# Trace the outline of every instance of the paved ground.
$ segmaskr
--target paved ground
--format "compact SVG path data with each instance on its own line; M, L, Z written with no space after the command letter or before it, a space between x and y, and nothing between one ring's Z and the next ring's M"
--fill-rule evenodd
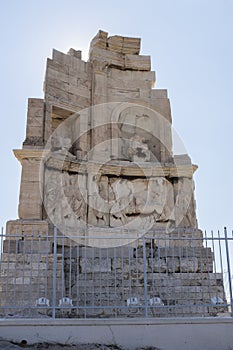
M95 344L71 345L63 345L53 344L55 345L47 344L38 344L29 346L26 344L15 345L10 342L3 340L0 339L0 350L23 350L21 349L30 350L126 350L122 348L114 345L110 346ZM159 350L158 348L152 347L142 347L135 349L136 350Z

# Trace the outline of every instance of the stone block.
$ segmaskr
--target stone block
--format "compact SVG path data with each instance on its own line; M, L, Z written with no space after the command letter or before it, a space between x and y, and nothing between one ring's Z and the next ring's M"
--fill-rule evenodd
M26 239L28 240L19 241L19 245L18 250L19 253L38 254L38 253L43 254L47 254L52 253L52 242L47 240L37 240L36 238L34 239Z
M105 94L106 96L107 90L107 78L105 74L99 73L95 73L94 76L94 87L95 95L100 95L105 97L106 100Z
M11 239L15 239L20 238L26 236L31 237L44 236L48 236L48 223L47 221L39 220L12 220L7 222L6 227L6 235L11 237Z
M142 71L150 71L151 67L151 65L150 56L134 55L126 54L125 57L125 61L124 68L127 69Z
M56 62L57 62L63 66L66 65L70 65L71 59L71 55L68 55L64 53L57 50L53 49L52 54L52 60Z
M44 84L44 91L50 93L51 90L49 90L53 88L64 91L65 92L69 92L69 80L67 76L67 81L62 81L55 78L47 78Z
M165 98L151 98L150 103L151 108L156 111L170 123L172 122L171 111L170 103L169 99Z
M99 30L95 37L92 40L90 44L90 51L89 55L91 55L92 49L96 47L104 49L106 49L107 45L107 41L108 33L104 31L100 30Z
M61 99L67 101L69 101L69 95L68 91L60 90L62 89L53 86L49 86L45 85L45 96L49 95L50 97L53 96L54 98Z
M79 59L83 58L82 57L82 51L73 49L74 48L70 48L68 52L67 53L68 55L73 56Z
M141 40L140 38L135 38L123 37L122 53L125 54L139 54L140 50Z
M13 239L5 239L3 242L3 253L15 253L19 250L18 249L19 240L17 239L11 240Z
M151 92L151 98L154 99L158 99L156 98L162 99L160 98L164 99L163 98L167 99L168 98L168 94L166 89L152 89Z
M34 183L34 185L35 187L37 182L38 184L40 179L41 173L41 163L40 159L32 158L23 158L21 162L22 166L22 170L21 177L22 181L25 185L23 186L27 186L27 182Z
M152 82L148 80L142 80L144 79L138 80L131 80L108 78L107 80L108 88L108 92L110 89L115 90L123 90L136 91L143 91L147 92L148 97L149 96L151 92L151 86ZM139 94L135 95L137 96L131 96L134 97L139 97Z
M47 70L51 69L60 73L66 74L69 75L69 67L67 65L63 65L60 63L53 60L54 59L47 58L46 73L46 77L47 75Z
M70 68L76 71L76 76L78 72L82 72L86 70L86 62L81 60L81 51L76 51L72 49L71 50L68 54L53 49L52 61L54 65L56 69L60 71L60 66L64 67L65 66ZM67 74L71 74L70 70L68 68Z
M133 78L133 73L135 73L134 71L128 70L120 70L116 68L112 67L110 67L109 71L108 78L110 82L117 81L122 81L126 82L127 81L131 81ZM141 76L137 77L136 81L141 79ZM136 72L139 73L143 73L141 72Z
M119 258L113 259L112 265L112 269L115 270L117 271L115 272L122 274L134 272L136 273L145 271L144 270L144 263L143 259L139 258L137 260L137 264L134 259L130 260L127 258L123 259L118 257ZM147 261L146 263L146 269L148 266Z
M80 81L87 82L87 84L93 85L92 84L92 79L93 69L90 62L85 62L85 64L82 71L77 72L77 69L73 68L74 67L69 67L69 76L68 74L69 80L69 84L77 85ZM80 61L83 62L85 61Z
M36 182L21 182L20 191L19 205L18 210L20 220L21 219L40 219L42 215L42 201L39 186L40 185Z
M117 36L112 36L107 39L107 48L108 50L124 54L139 54L140 50L140 42L141 42L140 38L130 38L119 36L115 35Z
M71 55L70 68L72 69L76 71L77 72L88 72L89 68L89 63L77 58L78 57L72 56ZM70 73L70 69L69 70L69 75Z
M110 66L112 66L120 68L124 68L125 66L125 61L123 55L122 55L119 53L102 49L98 47L93 47L90 53L90 61L92 62L96 61L105 62Z
M180 272L187 273L193 272L197 272L199 269L199 263L198 258L194 257L192 258L184 258L180 263Z
M113 258L118 258L122 259L127 258L132 258L133 256L133 251L134 250L129 247L125 246L120 246L122 247L108 248L100 248L100 249L93 247L94 248L88 247L80 247L78 251L79 256L83 258L85 257L88 258Z
M69 84L71 79L72 81L73 76L68 73L70 72L60 72L59 70L55 69L54 70L52 66L51 67L47 67L46 72L46 74L44 84L44 90L45 92L45 87L49 85L49 81L55 80L58 81L66 83Z
M52 59L55 66L58 67L60 66L56 65L56 63L57 63L63 67L65 66L70 67L76 70L76 72L81 71L85 71L85 68L86 62L82 61L78 56L80 55L72 55L63 53L54 49L53 50Z
M33 144L33 140L38 139L36 140L42 140L43 138L43 132L44 112L44 100L42 99L35 99L30 98L32 99L28 99L28 105L27 122L26 135L26 139L23 144ZM41 141L40 142L39 144L41 144Z
M147 88L140 88L140 92L139 94L140 98L143 98L141 99L146 98L150 98L151 92L151 90Z
M80 261L81 272L84 273L96 273L111 272L111 259L109 258L100 259L98 258L93 259L87 258L81 258Z
M76 95L72 93L69 92L68 96L68 100L70 103L79 107L82 109L84 109L90 107L90 98L84 97L80 95Z
M15 285L30 285L31 281L32 282L30 278L31 277L17 277L15 280Z
M91 95L91 93L90 89L84 86L80 85L79 86L69 85L68 87L68 91L71 95L72 94L83 97L89 99L90 99Z
M138 98L140 95L140 90L139 88L129 89L131 88L126 89L122 88L108 88L109 96L110 100L112 96L116 96L118 98L119 96L119 101L123 96L124 100L130 98Z

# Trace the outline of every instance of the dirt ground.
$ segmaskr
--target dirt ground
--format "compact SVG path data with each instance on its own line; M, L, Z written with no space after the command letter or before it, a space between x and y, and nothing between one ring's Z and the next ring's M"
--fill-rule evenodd
M51 344L47 344L45 343L41 344L29 345L25 343L18 344L14 344L3 339L0 339L0 350L23 350L21 349L30 350L126 350L125 348L119 347L115 345L109 345L93 344L71 345ZM140 347L134 350L161 350L155 347Z

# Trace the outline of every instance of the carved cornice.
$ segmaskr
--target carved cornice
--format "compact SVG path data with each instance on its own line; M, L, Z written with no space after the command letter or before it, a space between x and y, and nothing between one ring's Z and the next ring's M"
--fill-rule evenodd
M15 156L21 164L23 159L34 159L41 160L46 154L48 152L42 149L14 149L13 152Z
M141 177L154 177L159 176L171 178L178 177L186 177L191 178L198 167L197 165L189 164L176 164L170 163L166 164L154 163L149 162L145 163L137 164L129 162L113 161L106 163L100 163L92 161L84 162L78 161L74 161L54 155L50 155L46 160L46 167L58 170L63 170L75 173L90 174L97 174L118 176ZM48 155L49 151L38 149L18 149L13 151L15 156L22 164L22 160L27 159L31 159L40 160Z
M50 155L46 161L46 167L52 169L56 170L72 172L73 173L88 174L109 175L114 176L137 177L165 177L169 178L182 177L186 177L191 178L197 169L197 165L187 164L178 165L171 163L165 164L163 165L159 163L150 163L152 162L137 164L131 162L113 161L106 163L101 163L90 161L83 162L70 160L66 158L65 159L54 155Z

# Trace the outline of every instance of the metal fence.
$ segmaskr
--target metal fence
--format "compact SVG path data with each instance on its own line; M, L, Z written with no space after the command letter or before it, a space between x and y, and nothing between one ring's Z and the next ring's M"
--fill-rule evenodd
M166 233L157 231L130 237L130 231L117 238L104 238L99 235L64 236L55 228L46 234L38 232L29 232L22 234L1 234L0 285L0 317L67 317L82 318L93 317L97 318L106 317L173 317L196 316L233 316L232 287L232 272L233 234L225 229L221 232L207 234L197 230L178 230L174 232Z

